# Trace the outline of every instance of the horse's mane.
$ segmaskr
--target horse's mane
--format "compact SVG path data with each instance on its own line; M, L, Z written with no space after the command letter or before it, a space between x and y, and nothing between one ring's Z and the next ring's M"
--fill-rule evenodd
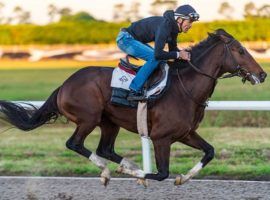
M221 40L220 37L221 35L225 36L229 38L233 38L233 36L232 36L223 29L218 29L214 31L216 32L210 33L208 33L208 37L205 39L201 41L197 44L194 45L191 50L192 56L196 57L195 58L200 55L208 48L212 45L220 41Z
M208 33L208 37L207 38L202 40L198 43L191 47L191 58L192 58L191 62L195 59L201 55L211 46L222 40L221 39L220 36L222 35L227 37L229 38L233 38L233 36L232 36L223 29L217 29L212 33ZM177 66L182 68L186 68L188 65L186 61L178 60L173 61L175 62L170 62L169 65Z

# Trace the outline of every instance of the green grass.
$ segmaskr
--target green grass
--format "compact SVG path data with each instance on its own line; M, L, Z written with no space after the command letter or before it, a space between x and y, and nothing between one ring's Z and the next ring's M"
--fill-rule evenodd
M69 76L78 69L53 69L55 70L47 69L43 70L2 70L0 73L0 91L1 89L0 99L11 100L45 100L51 94L53 90L60 86Z
M27 133L14 129L12 129L0 134L0 175L35 175L58 176L95 176L99 174L100 170L86 159L65 148L65 142L71 135L74 129L70 124L65 127L48 125ZM270 148L269 144L270 138L270 128L258 129L260 128L230 128L201 128L199 131L204 138L215 147L216 151L215 159L205 168L200 173L197 178L213 177L224 178L247 179L259 179L270 180ZM185 173L201 160L203 153L179 143L172 145L170 165L171 175ZM142 163L140 139L138 135L129 133L122 129L116 143L116 152L140 165ZM90 150L95 150L98 144L100 135L98 128L86 139L86 145ZM109 167L113 173L117 167L117 164L110 164ZM156 171L154 160L153 161L153 171ZM112 176L118 176L114 172Z

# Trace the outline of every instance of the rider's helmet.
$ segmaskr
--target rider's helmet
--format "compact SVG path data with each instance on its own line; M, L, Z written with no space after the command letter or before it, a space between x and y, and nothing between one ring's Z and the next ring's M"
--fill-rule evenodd
M175 11L174 13L175 19L181 18L184 19L194 21L198 21L200 16L199 15L193 7L187 4L188 5L183 5L178 7Z

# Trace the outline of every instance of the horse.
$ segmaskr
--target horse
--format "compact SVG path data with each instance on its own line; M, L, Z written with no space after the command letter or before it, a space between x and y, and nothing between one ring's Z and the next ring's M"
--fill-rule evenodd
M118 171L144 180L150 179L160 181L166 179L169 175L169 168L170 148L173 143L179 142L204 152L202 159L185 175L178 175L175 180L176 185L183 184L193 177L214 158L214 147L205 140L198 134L197 129L203 118L207 100L209 99L215 88L218 78L227 73L231 76L238 76L252 84L263 83L267 75L241 43L223 29L218 29L210 34L203 40L191 47L191 62L180 61L169 62L171 83L166 92L147 112L149 136L153 144L157 173L146 173L139 168L137 164L117 154L114 149L115 143L120 127L134 133L138 132L137 128L136 109L127 107L116 106L110 103L111 91L110 82L112 77L113 67L85 67L72 74L63 84L56 89L39 109L27 109L22 106L12 102L0 100L0 111L7 122L24 131L29 131L58 118L59 116L63 116L77 125L73 135L66 141L66 147L91 161L101 169L101 179L104 185L107 185L110 179L110 172L107 166L108 161L116 162L119 166ZM95 153L91 151L84 146L85 139L96 127L100 127L101 137Z

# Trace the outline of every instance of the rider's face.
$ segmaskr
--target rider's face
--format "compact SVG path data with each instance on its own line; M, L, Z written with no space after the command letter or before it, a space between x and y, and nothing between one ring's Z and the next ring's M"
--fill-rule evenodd
M193 21L189 20L184 20L180 18L179 17L177 21L180 32L184 32L184 33L188 32L188 31L192 26ZM181 24L182 22L182 26Z

